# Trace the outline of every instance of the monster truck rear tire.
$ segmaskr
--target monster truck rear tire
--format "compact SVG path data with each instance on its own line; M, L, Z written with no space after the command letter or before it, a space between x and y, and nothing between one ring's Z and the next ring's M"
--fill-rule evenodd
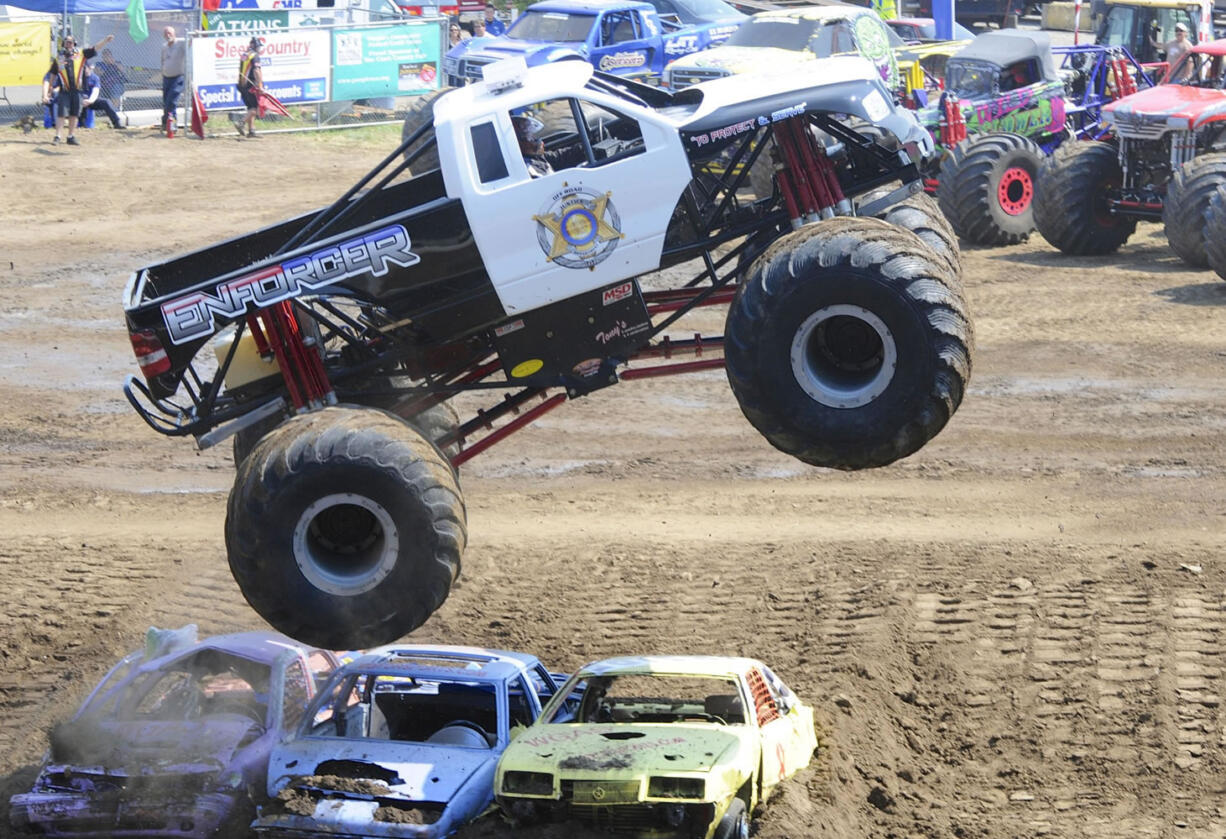
M1101 255L1116 252L1136 230L1136 218L1110 214L1106 191L1121 186L1122 174L1115 147L1101 142L1080 141L1063 145L1041 166L1034 204L1034 215L1037 230L1049 244L1069 255Z
M1204 233L1206 246L1206 253L1210 268L1221 278L1226 279L1226 186L1218 186L1211 196L1207 213Z
M455 88L447 86L433 92L415 97L411 100L405 120L402 127L402 143L406 141L424 124L433 123L433 108L436 101L442 96ZM419 174L439 168L439 160L436 147L432 147L426 151L410 166L410 174ZM408 155L407 151L405 155L407 161Z
M422 624L444 601L458 572L466 538L466 511L454 471L437 448L403 420L379 409L340 405L291 418L260 441L240 467L228 503L225 532L231 570L249 604L277 630L305 642L334 650L389 643Z
M971 243L992 246L1014 244L1025 240L1034 228L1032 203L1035 179L1042 161L1042 152L1030 139L1015 134L988 133L974 136L956 145L941 161L937 196L940 207L960 237Z
M370 404L390 411L408 422L428 439L434 442L456 430L460 424L458 415L453 407L447 402L437 404L415 415L407 415L400 410L395 399L380 400L372 399ZM244 461L258 442L286 419L284 415L275 415L237 432L233 439L233 458L236 468ZM459 452L458 442L442 448L445 454L450 458Z
M1169 181L1163 206L1163 222L1168 244L1181 259L1192 267L1201 268L1209 267L1205 243L1204 225L1210 198L1217 187L1226 183L1226 154L1201 155L1178 168Z
M957 235L935 200L923 193L917 193L877 213L874 217L916 233L924 242L951 270L956 278L961 279L960 249ZM891 192L897 186L888 186L868 193L858 201L861 206Z
M748 839L749 835L750 820L745 803L742 799L738 798L732 802L717 828L714 834L714 839Z
M942 429L960 404L971 369L972 329L957 279L916 234L876 219L843 217L823 221L781 237L753 263L728 312L725 342L726 369L730 385L747 420L777 448L811 465L850 470L883 466L918 450Z

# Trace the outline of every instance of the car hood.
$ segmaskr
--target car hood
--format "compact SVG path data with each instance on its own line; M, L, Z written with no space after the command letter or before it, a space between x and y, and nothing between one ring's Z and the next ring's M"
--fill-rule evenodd
M274 749L269 765L270 787L278 788L302 776L340 776L350 779L365 779L381 783L388 789L380 797L414 801L445 803L451 801L470 779L484 768L492 768L498 758L497 751L424 744L397 743L381 740L374 748L369 741L330 739L321 743L315 740L287 744Z
M675 73L697 68L711 68L722 69L733 74L746 73L765 66L776 68L782 65L797 64L814 61L815 57L812 52L763 47L723 46L689 55L674 62L669 65L670 71Z
M503 769L546 772L566 770L568 777L586 774L607 775L611 773L635 775L650 771L709 772L727 753L753 734L748 727L707 724L670 723L650 725L617 724L549 725L526 731L508 747L502 762Z
M147 771L154 769L181 771L189 767L223 769L231 763L241 747L255 740L254 723L237 717L232 720L210 720L203 722L77 722L69 724L70 730L61 730L62 743L53 748L52 761L66 765L102 766Z
M570 50L582 50L586 47L583 42L555 42L499 38L489 38L471 39L455 47L448 53L448 57L472 56L477 55L499 59L516 56L528 56L543 50L565 49Z
M1191 120L1193 127L1215 117L1220 117L1226 113L1226 91L1180 85L1166 84L1147 89L1107 105L1103 109L1104 118L1108 121L1135 119L1165 120L1172 117Z

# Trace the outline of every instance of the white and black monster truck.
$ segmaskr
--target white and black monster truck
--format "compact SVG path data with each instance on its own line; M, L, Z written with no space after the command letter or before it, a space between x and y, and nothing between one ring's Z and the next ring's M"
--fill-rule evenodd
M420 625L446 599L466 543L466 517L455 469L468 458L562 402L628 379L724 366L745 416L774 446L810 464L851 470L883 465L915 452L942 429L962 400L971 365L972 331L960 286L956 242L922 187L917 161L932 143L910 114L897 109L870 64L852 57L829 60L816 86L790 76L738 76L675 93L600 74L582 61L489 73L486 81L440 95L405 144L331 206L134 273L125 292L126 318L144 378L129 377L125 394L144 419L164 435L194 435L202 447L236 434L237 477L227 506L226 539L232 572L253 607L280 631L336 649L388 642ZM572 130L551 136L547 145L572 165L534 178L514 133L512 115L531 107L570 113ZM751 202L737 196L744 174L712 176L706 164L723 154L745 173L770 135L780 150L774 194ZM726 335L671 341L664 333L691 309L728 304ZM449 397L477 389L497 392L498 402L462 424L449 409ZM639 276L696 259L694 270L667 290L643 290ZM896 136L901 150L888 150L846 127L851 119L875 123ZM404 172L435 152L439 165L404 179Z

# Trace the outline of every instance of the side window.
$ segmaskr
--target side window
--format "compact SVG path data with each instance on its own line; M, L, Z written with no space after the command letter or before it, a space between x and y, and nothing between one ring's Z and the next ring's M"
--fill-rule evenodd
M551 699L556 689L552 681L552 677L541 665L530 671L530 677L539 698L542 708Z
M316 650L309 654L307 662L313 683L313 693L321 689L333 672L334 667L331 657L322 651Z
M531 112L511 113L510 117L521 153L531 177L542 177L562 170L580 166L597 167L645 151L642 131L637 120L590 102L568 99L557 99L541 103Z
M810 40L808 48L819 58L829 57L835 54L835 25L827 24L821 26L814 34Z
M602 20L601 27L602 45L612 45L637 39L634 17L630 11L606 14Z
M284 730L293 730L300 723L310 696L307 673L303 663L299 660L294 660L286 670L282 710L283 714L283 721L282 725Z
M471 127L470 132L478 176L482 184L505 179L508 175L508 170L493 122L484 122Z
M645 149L641 127L636 120L614 111L589 102L579 102L592 151L591 166L600 166L617 159L642 153Z
M518 726L530 726L534 720L534 710L528 695L528 686L521 675L509 684L509 708L510 714L509 727L514 728Z
M762 727L779 718L780 712L773 692L767 681L759 670L753 669L746 673L746 680L751 691L758 726Z

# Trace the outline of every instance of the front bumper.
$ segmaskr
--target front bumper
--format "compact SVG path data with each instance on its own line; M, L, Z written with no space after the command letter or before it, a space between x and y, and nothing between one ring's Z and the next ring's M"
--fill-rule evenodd
M85 793L53 792L32 792L13 796L10 800L10 822L14 828L56 836L91 837L181 837L185 839L203 839L214 834L236 806L236 796L225 793L203 793L189 800L175 801L92 797Z

